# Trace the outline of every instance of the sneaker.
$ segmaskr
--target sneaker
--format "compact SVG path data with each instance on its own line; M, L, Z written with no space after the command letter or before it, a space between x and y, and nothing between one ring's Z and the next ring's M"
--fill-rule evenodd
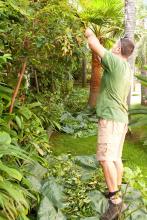
M109 207L107 211L100 217L100 220L113 220L117 217L118 217L122 210L123 204L123 202L122 202L118 204L114 204L110 201L112 200L109 200Z

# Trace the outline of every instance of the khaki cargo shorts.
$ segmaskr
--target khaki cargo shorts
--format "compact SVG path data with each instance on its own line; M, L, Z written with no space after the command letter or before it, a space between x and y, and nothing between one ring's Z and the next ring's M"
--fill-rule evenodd
M103 119L99 119L98 124L98 134L97 149L96 156L98 161L117 161L121 160L123 147L124 142L126 133L127 133L128 128L127 124L110 120Z

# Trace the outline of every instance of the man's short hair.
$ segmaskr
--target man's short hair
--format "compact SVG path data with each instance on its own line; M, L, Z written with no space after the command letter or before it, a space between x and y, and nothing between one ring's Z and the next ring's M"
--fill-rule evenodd
M126 57L127 58L133 53L135 46L133 42L133 41L128 38L125 37L120 39L121 45L121 52L122 56Z

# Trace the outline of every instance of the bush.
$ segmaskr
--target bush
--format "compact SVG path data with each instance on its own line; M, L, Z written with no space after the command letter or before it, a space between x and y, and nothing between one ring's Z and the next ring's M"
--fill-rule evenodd
M78 87L74 89L73 90L66 98L65 101L64 100L66 110L72 113L84 111L82 110L86 109L87 105L89 91L87 89L83 88L78 88Z
M64 105L63 101L60 96L60 93L58 92L50 93L50 92L45 94L35 95L36 96L30 95L32 96L30 100L29 99L30 104L32 101L37 101L39 105L38 106L38 107L33 109L33 111L38 117L41 121L43 125L43 126L47 131L50 127L53 129L60 129L60 119L63 113L65 112Z

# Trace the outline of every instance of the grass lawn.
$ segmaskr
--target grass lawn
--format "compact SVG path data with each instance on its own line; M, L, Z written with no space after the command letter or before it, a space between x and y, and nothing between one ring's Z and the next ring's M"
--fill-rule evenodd
M69 135L63 134L59 134L61 135L54 135L51 139L51 144L53 147L52 149L55 155L61 155L59 154L69 153L73 155L88 155L95 154L96 144L96 140L97 140L96 136L94 136L86 138L75 138ZM130 139L126 139L124 146L123 157L125 166L127 166L131 168L136 168L134 167L138 166L142 169L143 173L144 176L147 177L147 146L143 146L139 141L133 141L129 138Z

